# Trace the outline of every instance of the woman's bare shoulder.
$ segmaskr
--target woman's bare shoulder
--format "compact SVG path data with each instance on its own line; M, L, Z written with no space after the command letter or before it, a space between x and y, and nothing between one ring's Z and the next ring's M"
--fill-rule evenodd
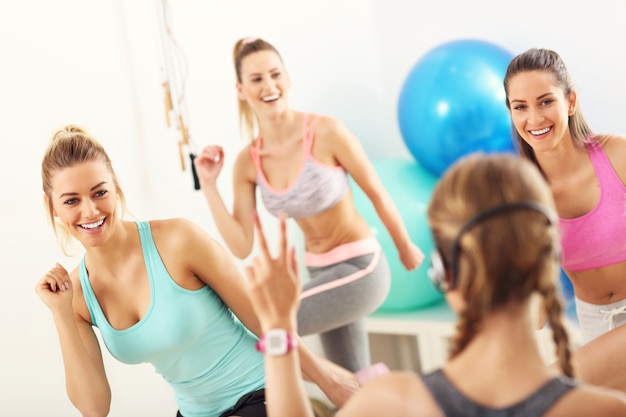
M578 417L594 415L606 417L613 417L626 416L626 393L611 389L584 384L572 390L554 405L546 417Z
M156 233L167 233L177 231L186 231L196 226L191 220L185 218L179 217L171 217L173 218L153 219L148 222L153 235Z
M337 417L345 417L360 416L365 417L372 416L391 415L401 417L405 416L416 417L443 417L443 414L421 380L416 374L409 372L393 372L375 379L360 389L346 404Z
M626 183L626 136L611 134L609 135L600 135L596 136L598 140L604 149L612 165L624 183Z
M188 247L197 243L197 239L204 231L199 225L188 219L181 217L176 217L172 218L156 219L149 221L150 228L153 239L159 251L168 253L172 252L177 253L181 251L186 251Z
M608 151L615 150L623 152L626 152L626 136L622 135L614 134L599 134L595 136L595 137L598 142Z
M339 134L345 130L346 130L346 126L339 120L331 116L323 114L316 114L310 119L317 119L316 124L316 136L331 136Z

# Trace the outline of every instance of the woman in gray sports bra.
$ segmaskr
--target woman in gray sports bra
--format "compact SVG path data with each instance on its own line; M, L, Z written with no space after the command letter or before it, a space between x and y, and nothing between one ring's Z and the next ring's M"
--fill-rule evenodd
M227 209L216 185L217 178L224 164L224 152L221 146L207 146L194 162L201 186L218 229L231 252L242 260L251 254L254 240L253 214L257 211L257 195L270 213L278 217L282 215L295 220L304 238L304 260L308 273L308 279L301 294L301 305L298 316L298 329L301 335L319 334L326 357L350 371L358 371L370 365L369 343L365 323L366 316L376 310L385 301L391 285L391 275L385 255L374 233L355 207L348 179L348 174L369 198L395 243L400 261L408 271L417 268L425 256L410 239L399 213L356 137L338 121L328 116L309 114L290 108L287 100L291 82L280 56L274 47L262 39L248 38L237 41L234 50L234 62L241 119L252 139L251 144L238 154L234 167L234 196L232 213Z
M549 188L539 172L530 162L505 154L474 154L460 160L444 174L434 191L427 211L437 250L431 254L430 275L435 285L444 293L449 304L458 314L457 332L452 341L449 360L443 368L418 378L415 374L395 372L376 378L360 389L338 413L337 417L390 415L395 416L497 417L626 416L626 401L622 393L576 382L566 330L562 322L562 307L557 288L560 249L555 208ZM287 245L283 244L275 260L266 248L253 262L247 273L254 307L264 329L282 328L288 333L296 331L292 326L298 306L296 295L277 294L277 289L298 286L297 269L289 259ZM272 379L266 386L268 412L275 417L291 415L311 416L295 381L299 365L298 352L288 351L279 356L265 355L266 375ZM541 321L538 317L545 317L554 335L558 367L547 367L538 349L535 332Z

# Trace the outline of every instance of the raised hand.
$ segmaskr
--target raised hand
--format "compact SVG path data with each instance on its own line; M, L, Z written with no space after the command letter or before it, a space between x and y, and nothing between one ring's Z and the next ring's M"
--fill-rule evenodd
M36 285L35 291L47 307L52 310L61 309L67 307L71 308L73 295L72 284L68 272L58 262L55 267L48 271Z
M249 283L249 295L254 309L264 331L276 327L288 328L294 331L296 330L296 315L299 305L299 296L301 289L301 282L299 277L294 248L288 249L286 230L286 220L281 215L280 222L280 232L279 253L275 259L271 256L258 215L255 213L254 220L259 242L260 254L254 257L251 265L245 268Z
M224 160L224 152L222 146L210 145L204 148L199 155L196 156L194 160L194 164L201 185L209 183L215 183L216 180L223 166Z

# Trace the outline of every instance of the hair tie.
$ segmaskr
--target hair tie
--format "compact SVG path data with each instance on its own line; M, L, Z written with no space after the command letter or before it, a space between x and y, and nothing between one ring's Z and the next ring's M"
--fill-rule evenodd
M242 40L242 45L246 45L254 42L258 39L254 37L247 37Z

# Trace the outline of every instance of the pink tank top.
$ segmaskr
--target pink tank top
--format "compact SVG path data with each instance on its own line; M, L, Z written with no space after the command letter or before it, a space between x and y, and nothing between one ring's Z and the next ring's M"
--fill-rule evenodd
M594 168L600 189L600 196L598 204L588 213L575 219L559 219L561 237L562 253L562 265L565 270L577 271L593 269L621 262L626 261L626 187L619 178L600 143L595 140L585 145Z
M314 140L317 117L308 126L308 114L304 114L303 127L303 153L302 164L298 175L286 189L276 189L270 185L263 173L261 162L262 136L257 137L255 146L250 147L251 155L257 171L257 184L260 188L261 196L265 206L270 213L277 216L282 212L289 217L298 218L306 218L319 213L335 205L345 196L349 189L349 184L346 171L340 166L332 166L321 163L314 158L311 152Z

